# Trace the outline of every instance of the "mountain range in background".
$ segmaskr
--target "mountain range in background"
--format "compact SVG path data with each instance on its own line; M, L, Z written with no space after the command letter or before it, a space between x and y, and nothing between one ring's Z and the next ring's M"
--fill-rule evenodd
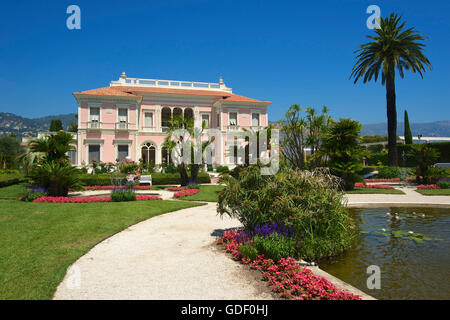
M444 120L440 121L431 122L423 123L410 123L410 127L412 132L413 137L417 137L420 134L425 137L450 137L450 120ZM361 131L361 135L374 135L387 136L387 123L377 123L375 124L367 124L363 125L363 129ZM399 122L397 126L397 135L402 136L404 135L404 122Z
M0 112L0 135L8 135L12 133L19 137L26 136L37 136L38 132L44 132L49 130L50 123L52 119L57 119L61 120L64 130L73 122L77 123L77 119L75 118L75 114L68 114L54 115L37 118L27 118L16 115L12 113L6 113Z
M69 114L53 115L37 118L27 118L16 115L12 113L8 113L0 112L0 135L8 135L12 133L16 134L18 137L27 136L37 136L37 132L43 132L48 131L51 120L56 119L61 120L64 128L66 129L73 122L77 123L77 119L75 118L75 114ZM414 137L420 134L424 136L435 137L450 137L450 120L444 120L440 121L423 123L409 123ZM387 136L387 127L386 123L378 123L374 124L364 124L360 135L374 135ZM399 136L403 136L404 132L404 123L399 121L397 133Z

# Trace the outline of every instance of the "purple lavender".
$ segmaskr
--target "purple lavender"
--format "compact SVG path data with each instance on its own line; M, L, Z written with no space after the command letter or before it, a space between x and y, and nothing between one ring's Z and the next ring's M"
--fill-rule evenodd
M271 224L256 225L253 231L249 230L245 230L240 232L236 238L237 242L240 243L248 242L250 240L255 236L266 237L270 236L272 234L276 233L276 234L290 238L294 237L291 223L288 225L278 222Z

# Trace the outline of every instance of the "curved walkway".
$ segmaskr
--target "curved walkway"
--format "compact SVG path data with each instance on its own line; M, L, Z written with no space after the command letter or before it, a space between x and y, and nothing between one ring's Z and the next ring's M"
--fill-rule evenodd
M408 187L400 187L395 188L402 191L406 194L347 194L346 196L348 200L348 205L353 207L362 206L388 205L395 206L427 206L450 207L450 196L426 196L414 191L416 188Z
M73 264L72 269L79 273L79 285L73 285L72 271L68 273L54 295L54 299L226 299L275 299L266 283L257 280L260 276L243 265L237 263L213 244L215 237L225 229L240 226L239 222L226 217L222 219L216 215L216 203L209 203L203 206L181 210L154 217L130 227L100 243ZM436 206L440 205L450 207L450 196L424 196L408 188L400 188L406 195L372 194L347 194L348 206L381 205L429 205Z
M72 277L73 273L69 272L57 289L53 299L229 299L274 299L269 289L264 282L255 281L256 275L245 266L237 263L218 249L213 243L216 235L224 229L239 226L239 222L225 217L222 219L216 215L216 203L209 203L203 206L181 210L152 218L132 226L100 243L71 266L80 274L79 286L75 285Z

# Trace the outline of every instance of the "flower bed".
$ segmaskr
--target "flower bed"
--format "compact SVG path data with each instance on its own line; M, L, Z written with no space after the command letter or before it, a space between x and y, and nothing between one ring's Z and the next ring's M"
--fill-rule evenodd
M367 188L382 189L386 189L392 190L390 189L395 189L395 188L389 185L377 185L371 184L373 185L361 183L355 183L354 187L355 186L357 188Z
M428 185L419 185L418 184L417 189L422 190L437 189L441 189L441 187L439 185L435 184L432 184Z
M239 243L237 239L239 235L235 230L225 231L223 237L218 240L218 244L225 246L225 250L233 255L234 259L239 261L244 264L249 265L251 269L262 271L262 280L267 282L271 286L273 291L279 293L283 298L297 300L362 300L359 296L339 289L326 279L313 274L311 270L297 264L293 257L282 258L277 262L271 259L265 259L264 255L258 255L256 259L242 258L239 248Z
M167 190L170 191L181 191L186 189L186 187L168 187Z
M87 186L83 187L88 191L101 190L109 190L121 188L128 188L128 186L123 186L105 185L93 185L91 186ZM137 186L132 186L132 189L141 190L150 190L151 188L151 186L145 186L135 185Z
M184 197L186 196L190 196L198 193L199 191L199 189L186 189L175 193L174 196L176 198Z
M83 203L106 202L110 202L112 201L111 197L98 197L94 196L90 197L61 197L43 196L32 201L37 202L60 203ZM159 196L151 195L136 195L136 200L163 200Z
M398 182L402 180L399 178L382 179L381 178L379 179L376 178L372 179L363 179L364 182Z

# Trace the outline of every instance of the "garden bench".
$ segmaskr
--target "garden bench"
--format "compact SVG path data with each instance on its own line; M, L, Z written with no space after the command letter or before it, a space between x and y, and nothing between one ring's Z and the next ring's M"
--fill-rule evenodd
M139 183L142 184L147 184L145 183L152 185L152 176L150 175L142 175L139 180Z

